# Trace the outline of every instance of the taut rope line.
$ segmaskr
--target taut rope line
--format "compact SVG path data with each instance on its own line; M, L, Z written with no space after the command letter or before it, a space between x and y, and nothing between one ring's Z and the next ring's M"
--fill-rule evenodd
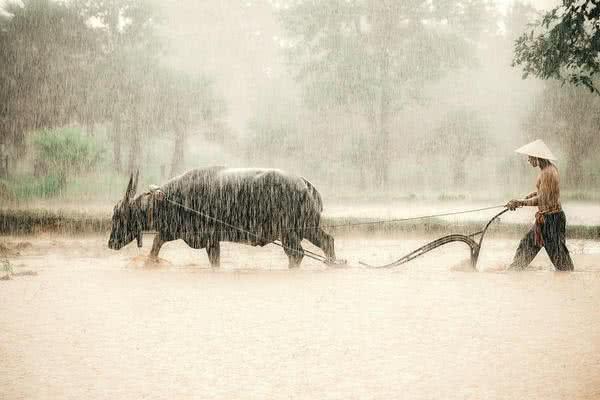
M378 224L394 222L399 222L412 220L427 219L431 218L455 215L470 213L505 207L504 205L497 205L488 207L445 213L436 214L398 219L374 221L368 222L353 223L334 225L327 225L323 227L334 227L351 226L373 224ZM216 218L209 215L193 209L185 205L169 199L165 197L165 200L186 210L231 228L238 231L254 237L260 240L264 240L265 239L254 233ZM323 256L308 250L304 250L305 255L309 258L325 263L329 260ZM298 250L289 247L277 241L272 241L273 244L293 252L298 252ZM468 236L475 236L482 232L478 232Z
M397 222L401 222L413 220L427 219L448 216L471 213L505 207L505 205L497 205L488 207L473 209L460 211L435 214L397 219L384 220L372 221L353 223L332 225L323 225L323 227L333 228L347 226L367 225L374 224L379 224Z
M235 230L245 233L254 237L258 239L263 239L258 235L239 227L230 224L217 218L211 216L201 212L193 209L182 204L166 198L166 202L167 201L182 208L186 210L202 216L206 218L222 224ZM321 262L325 262L328 260L326 258L320 255L304 249L304 255L308 257L316 260ZM276 241L271 242L278 246L296 253L300 251L291 248L283 244Z

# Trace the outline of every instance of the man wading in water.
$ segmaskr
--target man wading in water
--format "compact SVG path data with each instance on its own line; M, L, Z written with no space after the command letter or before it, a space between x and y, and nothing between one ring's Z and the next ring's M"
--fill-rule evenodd
M560 203L559 175L557 169L550 160L557 160L542 140L537 140L516 150L517 153L529 155L528 160L533 167L539 167L541 171L536 182L537 191L531 193L522 200L512 200L505 206L513 211L517 208L524 206L538 206L538 211L535 218L535 224L528 233L524 236L519 245L509 269L523 269L527 267L543 246L556 269L563 271L570 271L574 269L565 241L565 231L566 219Z

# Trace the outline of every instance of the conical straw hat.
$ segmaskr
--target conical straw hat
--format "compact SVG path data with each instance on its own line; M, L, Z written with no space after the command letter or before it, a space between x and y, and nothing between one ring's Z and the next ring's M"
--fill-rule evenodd
M551 160L557 160L545 143L540 139L538 139L515 150L515 152L535 157Z

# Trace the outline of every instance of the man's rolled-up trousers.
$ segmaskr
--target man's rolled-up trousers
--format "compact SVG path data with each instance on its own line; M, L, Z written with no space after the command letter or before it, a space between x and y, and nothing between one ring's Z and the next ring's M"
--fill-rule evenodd
M566 218L563 211L556 212L544 215L544 220L541 226L541 235L543 239L543 246L556 269L562 271L572 271L574 268L566 243L566 238L565 234L566 228ZM539 243L536 243L536 225L534 225L521 241L518 247L510 267L512 269L522 269L526 268L542 248Z

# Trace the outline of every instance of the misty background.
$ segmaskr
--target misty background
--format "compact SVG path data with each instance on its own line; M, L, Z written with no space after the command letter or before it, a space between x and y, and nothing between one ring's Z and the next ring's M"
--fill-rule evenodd
M0 2L0 201L15 203L41 199L88 199L111 201L121 196L130 172L140 168L143 184L160 183L188 169L216 165L281 168L309 179L327 199L486 199L510 199L530 192L537 173L513 149L541 137L559 158L564 198L596 199L600 176L598 96L583 88L561 86L556 81L524 80L522 70L512 66L514 41L543 10L555 6L555 2L455 0L423 1L244 1L24 0Z

